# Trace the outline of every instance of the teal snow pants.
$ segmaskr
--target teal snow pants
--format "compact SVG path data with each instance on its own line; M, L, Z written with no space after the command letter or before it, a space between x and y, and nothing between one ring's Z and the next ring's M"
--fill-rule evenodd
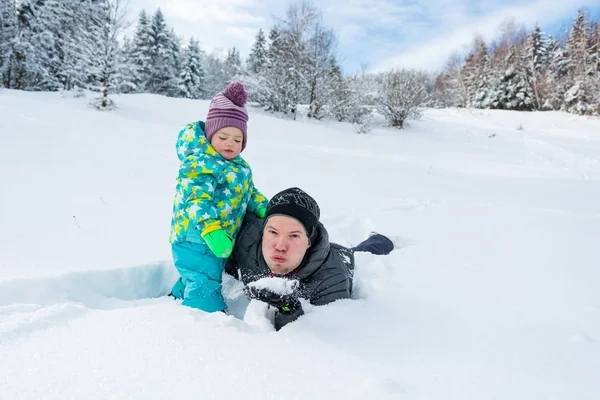
M172 288L172 296L183 300L183 305L209 312L221 311L228 309L222 294L222 275L226 262L225 258L217 258L205 243L198 243L186 241L172 243L172 253L175 266L181 276Z

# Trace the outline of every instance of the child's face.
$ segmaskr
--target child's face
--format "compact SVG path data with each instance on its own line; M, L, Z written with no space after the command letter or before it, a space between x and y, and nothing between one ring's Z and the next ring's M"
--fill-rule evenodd
M242 148L243 138L243 133L239 128L233 127L224 127L215 132L211 139L211 144L216 151L227 160L231 160L240 154Z

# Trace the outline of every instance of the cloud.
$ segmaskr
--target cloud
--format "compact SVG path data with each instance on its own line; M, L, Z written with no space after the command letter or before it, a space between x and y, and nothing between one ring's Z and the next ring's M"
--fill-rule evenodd
M178 0L164 1L163 11L168 14L186 21L211 25L223 25L226 27L235 26L240 24L250 26L259 25L265 22L265 18L255 11L262 8L259 1L251 0L230 0L208 1Z
M208 52L224 53L227 48L236 47L244 57L248 54L259 28L268 29L272 23L270 11L278 8L276 0L263 1L259 0L162 0L158 1L144 0L131 0L132 6L132 11L138 12L144 9L152 15L158 7L163 11L168 25L173 28L178 35L186 40L193 36L200 41L202 48Z
M491 0L332 0L319 3L312 0L316 7L322 11L324 24L336 30L339 41L344 70L350 72L357 70L361 64L368 63L372 70L385 70L396 67L408 67L434 70L442 67L450 54L471 43L475 34L479 34L489 41L494 37L500 24L509 17L514 17L518 23L522 22L531 27L539 21L542 25L564 20L565 15L573 15L579 6L597 6L598 0L578 0L577 5L567 0L506 0L502 2ZM259 27L267 32L277 19L285 17L285 10L295 0L130 0L139 10L143 8L152 13L159 7L163 10L168 24L181 36L187 39L191 36L197 38L206 51L223 53L226 49L236 46L244 58L248 55Z
M373 70L377 71L388 70L392 68L413 68L435 70L441 68L451 54L456 51L460 51L471 43L475 35L480 35L486 40L492 40L497 34L499 26L506 20L514 17L517 23L523 23L530 28L536 23L544 24L556 22L573 13L580 7L588 4L593 5L597 0L580 0L579 5L568 1L560 0L543 1L539 0L526 5L505 7L491 11L487 8L480 16L472 17L459 24L454 23L444 26L434 38L420 42L408 44L404 43L399 44L395 51L400 54L386 58L376 64Z

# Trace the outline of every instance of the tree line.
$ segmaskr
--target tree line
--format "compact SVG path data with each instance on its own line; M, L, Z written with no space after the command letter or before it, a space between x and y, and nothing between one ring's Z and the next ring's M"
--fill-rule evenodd
M537 27L530 33L513 23L505 24L500 35L489 44L478 36L466 54L454 54L440 73L404 69L368 74L366 67L355 75L343 75L339 61L340 55L335 31L324 24L320 11L311 2L303 1L290 4L283 18L277 20L268 32L258 30L249 57L244 61L235 47L228 49L225 55L204 52L198 39L192 37L185 44L167 23L160 9L151 14L143 11L139 14L131 37L123 37L129 22L122 0L0 0L0 78L4 87L32 91L79 91L85 89L99 92L98 108L111 108L111 93L150 93L194 99L209 99L234 79L245 83L251 101L269 111L295 119L299 105L304 105L308 117L318 119L329 118L353 123L359 133L370 131L375 111L383 116L389 125L402 128L407 118L418 118L423 107L467 107L515 110L559 110L590 115L600 113L600 25L581 10L565 37L554 39Z

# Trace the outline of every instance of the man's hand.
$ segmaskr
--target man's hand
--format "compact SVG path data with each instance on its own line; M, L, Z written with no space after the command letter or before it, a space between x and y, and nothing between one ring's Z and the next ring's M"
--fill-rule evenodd
M283 295L272 291L266 288L258 288L251 285L245 287L245 291L248 297L264 302L278 309L282 313L292 313L301 308L301 304L295 294L289 294Z
M231 254L233 247L232 239L221 229L217 229L203 235L202 236L210 249L218 258L228 258Z

